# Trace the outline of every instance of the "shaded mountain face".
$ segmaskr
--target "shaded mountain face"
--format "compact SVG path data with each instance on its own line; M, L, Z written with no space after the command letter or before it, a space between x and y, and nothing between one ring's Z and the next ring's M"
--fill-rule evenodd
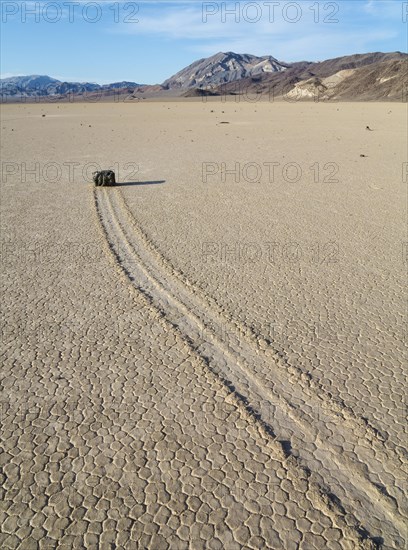
M94 92L114 89L133 88L140 86L139 84L132 82L121 82L104 85L86 82L82 83L70 82L62 82L49 76L31 75L29 76L22 76L5 78L0 80L0 94L2 98L35 97L40 97L66 95L70 93L77 94L88 92Z
M201 88L239 80L246 77L264 74L268 74L283 71L290 65L278 61L274 57L270 56L258 57L253 55L243 54L236 54L232 52L218 53L208 58L200 59L177 73L161 84L167 89L176 88L189 88L194 87Z
M380 100L388 100L407 101L408 85L408 56L404 59L394 59L359 68L353 71L351 75L347 78L343 79L335 86L331 92L334 99L343 100L359 100L363 101Z
M359 68L365 66L387 61L408 59L408 55L400 52L385 53L375 52L374 53L358 54L331 59L321 62L314 63L309 67L309 71L313 73L314 76L325 77L332 75L343 70Z
M309 99L386 100L403 100L403 89L408 89L407 76L408 55L400 52L386 53L377 53L360 54L332 59L317 63L307 62L293 63L285 72L259 75L220 85L211 91L220 95L257 94L271 98L284 96L291 100Z

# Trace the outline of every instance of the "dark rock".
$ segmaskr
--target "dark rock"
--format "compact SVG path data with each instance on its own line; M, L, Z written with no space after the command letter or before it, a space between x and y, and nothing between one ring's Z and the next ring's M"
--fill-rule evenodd
M93 175L93 180L95 184L95 186L112 186L116 184L116 182L115 173L111 170L102 170L104 171L94 172Z

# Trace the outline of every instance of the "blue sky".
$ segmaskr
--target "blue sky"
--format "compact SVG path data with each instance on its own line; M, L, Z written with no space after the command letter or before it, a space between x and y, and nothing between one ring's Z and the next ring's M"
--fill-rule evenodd
M408 4L399 0L339 0L335 2L310 0L285 1L206 2L191 0L176 2L168 0L139 1L109 0L43 1L16 1L1 0L1 77L31 74L46 74L62 80L105 83L126 80L150 84L159 83L193 61L223 51L261 55L272 55L281 61L321 60L344 55L374 51L407 51Z

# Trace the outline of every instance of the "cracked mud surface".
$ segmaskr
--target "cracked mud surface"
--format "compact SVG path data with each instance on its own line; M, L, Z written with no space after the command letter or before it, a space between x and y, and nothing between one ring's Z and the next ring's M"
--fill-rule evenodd
M2 257L1 525L0 546L6 548L221 548L404 548L406 536L406 431L404 401L404 356L406 313L404 309L404 185L400 174L404 160L403 105L349 105L178 103L134 105L26 105L3 108L3 159L14 163L34 163L95 162L107 165L138 163L138 182L161 181L165 183L95 189L80 176L69 182L66 171L58 183L12 174L1 187ZM229 163L230 169L236 162L296 162L305 170L298 183L283 181L279 171L274 182L209 178L203 183L202 163ZM314 182L308 166L337 162L339 183ZM243 252L252 242L262 254L250 262ZM319 132L302 148L314 119ZM358 134L365 120L378 131ZM296 262L284 246L298 244ZM325 128L315 119L323 113L332 123ZM217 118L231 121L227 130L216 125ZM365 150L368 159L357 158L354 148ZM296 134L289 128L297 120Z

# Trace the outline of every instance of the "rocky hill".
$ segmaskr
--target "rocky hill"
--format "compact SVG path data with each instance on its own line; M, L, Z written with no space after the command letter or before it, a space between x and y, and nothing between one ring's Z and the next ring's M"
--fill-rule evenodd
M294 100L299 99L311 99L376 100L404 100L402 91L408 89L407 75L408 63L408 55L400 52L386 53L375 52L367 54L359 54L337 58L315 63L307 62L294 63L284 72L266 75L257 75L211 88L211 92L219 95L256 94L272 98L283 97Z
M165 81L162 86L168 89L175 88L188 88L195 87L200 88L219 85L225 83L240 80L243 78L264 74L269 74L283 71L287 69L290 65L280 62L272 56L257 57L253 55L243 54L238 54L231 52L224 53L220 52L208 58L198 60L180 71Z

